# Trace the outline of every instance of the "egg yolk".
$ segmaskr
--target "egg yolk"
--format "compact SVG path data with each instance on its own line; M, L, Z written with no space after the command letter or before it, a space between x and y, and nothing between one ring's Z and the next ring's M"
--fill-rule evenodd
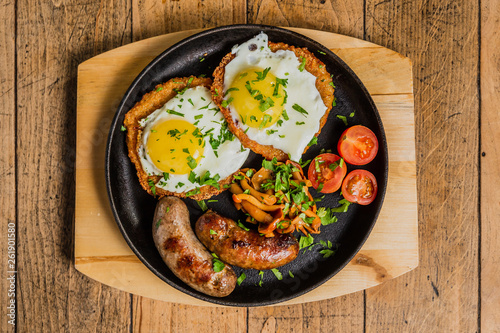
M173 119L157 124L152 127L146 144L147 152L155 166L164 172L175 174L188 174L198 164L202 157L204 149L204 140L198 128L185 120Z
M263 129L270 126L277 122L282 112L286 94L283 85L283 79L279 83L276 76L269 72L269 69L251 68L238 73L231 85L226 91L229 91L229 98L226 100L231 102L234 109L240 116L242 122L250 127Z

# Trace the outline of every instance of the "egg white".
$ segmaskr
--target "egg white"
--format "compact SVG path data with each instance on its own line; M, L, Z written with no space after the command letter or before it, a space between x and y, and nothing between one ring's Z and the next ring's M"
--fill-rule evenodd
M284 108L289 119L285 120L282 115L283 122L262 129L250 127L242 123L241 119L233 104L229 103L228 108L233 119L238 120L240 128L244 130L250 139L262 145L271 145L289 154L291 159L298 161L313 137L319 130L321 118L327 109L315 84L316 77L304 69L300 70L302 61L290 50L279 50L273 53L268 46L268 36L262 32L260 34L240 45L234 46L232 52L236 56L225 66L224 83L224 92L229 89L238 74L246 69L258 67L263 69L270 68L270 72L278 78L288 80L286 91L288 96ZM296 104L307 111L308 115L298 112L292 107Z
M138 151L143 170L149 175L158 175L163 176L164 172L169 172L169 170L159 170L148 155L147 143L151 130L156 124L173 119L182 119L193 124L204 134L210 132L216 139L227 124L223 116L216 105L211 100L211 93L206 87L199 86L190 88L178 94L159 109L140 121L143 130ZM248 157L249 150L243 148L239 140L232 134L232 140L223 142L217 149L215 154L209 141L209 135L204 135L205 144L203 156L197 166L192 170L198 177L209 171L212 178L218 173L221 180L227 177L239 169ZM169 173L168 181L162 178L155 185L170 192L180 193L193 190L201 185L189 182L188 174L177 174ZM183 114L182 116L167 112L167 110L173 110Z

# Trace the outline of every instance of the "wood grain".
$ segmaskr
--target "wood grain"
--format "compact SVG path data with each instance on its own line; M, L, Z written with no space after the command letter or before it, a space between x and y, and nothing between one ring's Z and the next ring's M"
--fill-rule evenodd
M16 283L17 279L15 257L17 220L16 219L16 171L15 167L16 143L15 123L16 119L15 96L15 3L6 1L0 1L0 31L5 32L0 35L0 104L3 108L0 112L0 138L2 145L0 152L0 182L2 189L0 197L0 220L2 224L1 232L2 238L2 245L0 251L0 271L1 283L0 302L2 306L0 310L0 331L8 333L15 332Z
M363 1L359 0L352 1L340 0L311 0L291 1L263 0L248 0L248 23L273 25L278 26L286 26L313 29L338 33L358 38L363 38L363 23L364 14Z
M363 1L326 0L316 1L287 1L265 0L249 0L248 4L249 10L249 23L307 28L332 32L362 38L363 34L364 5ZM364 296L362 292L357 292L332 300L326 300L301 304L268 308L249 308L248 332L259 332L264 322L268 322L270 318L276 318L276 332L289 332L330 331L334 328L339 331L361 331L363 327ZM349 51L354 49L346 49L345 54L349 57ZM335 52L342 50L340 46Z
M212 28L217 26L246 23L246 1L242 0L207 0L203 1L195 0L132 0L133 14L133 40L136 41L163 34L179 31L200 28Z
M364 323L363 312L363 292L359 292L354 294L346 295L327 300L286 306L265 307L257 308L249 308L248 329L248 333L269 332L358 332L362 332Z
M500 284L500 258L497 253L500 242L500 168L499 164L500 158L500 150L497 144L500 140L500 115L497 108L500 103L500 33L497 29L500 25L500 9L499 2L494 0L482 0L481 5L481 47L480 62L481 90L481 138L480 177L481 228L481 330L485 332L500 332L500 312L494 309L500 308L500 292L498 288Z
M477 162L479 105L477 85L478 73L478 2L431 1L421 2L399 2L368 0L366 12L366 35L368 40L388 47L410 57L414 65L417 151L420 234L420 265L416 270L400 278L385 283L366 292L366 332L441 332L448 331L473 332L478 330L478 167Z
M134 16L133 33L133 40L137 41L149 37L184 30L203 28L209 28L217 26L242 23L246 23L246 0L213 0L203 1L193 0L171 1L143 0L132 0L132 4ZM217 309L206 307L198 307L167 303L133 295L133 315L132 319L134 332L178 332L207 331L246 332L246 309ZM169 307L169 324L164 326L159 326L157 318L164 318L165 307ZM219 320L223 315L225 320Z
M18 1L17 6L17 88L18 102L17 125L17 161L19 178L17 183L19 259L18 323L17 332L62 332L75 331L123 332L128 331L130 298L127 294L97 283L75 270L72 260L72 247L74 204L74 177L76 101L76 77L78 64L93 55L130 41L130 4L126 1L91 2L69 1Z
M163 302L142 297L134 297L133 310L133 332L163 332L167 333L188 332L247 332L246 319L247 308L202 307Z

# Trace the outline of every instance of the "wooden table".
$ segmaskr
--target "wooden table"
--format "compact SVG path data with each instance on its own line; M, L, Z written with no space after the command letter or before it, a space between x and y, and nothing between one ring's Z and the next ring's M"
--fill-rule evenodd
M495 145L499 139L500 69L500 2L495 0L465 1L437 0L412 2L359 0L248 1L242 0L135 0L99 1L54 0L50 1L2 1L0 15L0 130L1 136L0 165L2 241L0 275L0 304L9 305L10 271L16 270L17 332L205 332L314 332L347 331L396 332L500 332L500 260L496 251L500 236L500 165L500 152ZM218 26L235 23L257 23L308 28L340 33L368 40L399 52L413 60L419 212L420 264L416 270L372 289L328 300L298 305L257 308L229 308L197 307L160 302L128 294L97 283L76 271L72 260L73 238L76 89L76 76L78 64L100 53L131 42L174 31ZM16 331L8 322L8 307L1 306L0 332ZM9 267L9 242L16 240L17 266Z

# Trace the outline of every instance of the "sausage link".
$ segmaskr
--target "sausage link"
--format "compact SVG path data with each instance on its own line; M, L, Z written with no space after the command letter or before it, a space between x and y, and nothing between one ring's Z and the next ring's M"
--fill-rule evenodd
M247 231L241 228L231 219L221 216L214 212L209 210L197 220L195 228L196 234L202 243L211 251L217 254L221 260L230 264L243 268L251 268L261 270L275 268L287 264L297 257L299 249L299 244L293 235L281 234L268 238L259 235L257 231L253 230Z
M230 265L225 265L224 269L219 272L213 271L213 257L196 237L191 227L189 219L189 212L183 201L175 197L163 197L158 203L156 207L153 224L153 237L155 245L164 261L172 272L180 279L191 287L201 292L211 296L222 297L229 295L234 289L236 285L236 276Z

